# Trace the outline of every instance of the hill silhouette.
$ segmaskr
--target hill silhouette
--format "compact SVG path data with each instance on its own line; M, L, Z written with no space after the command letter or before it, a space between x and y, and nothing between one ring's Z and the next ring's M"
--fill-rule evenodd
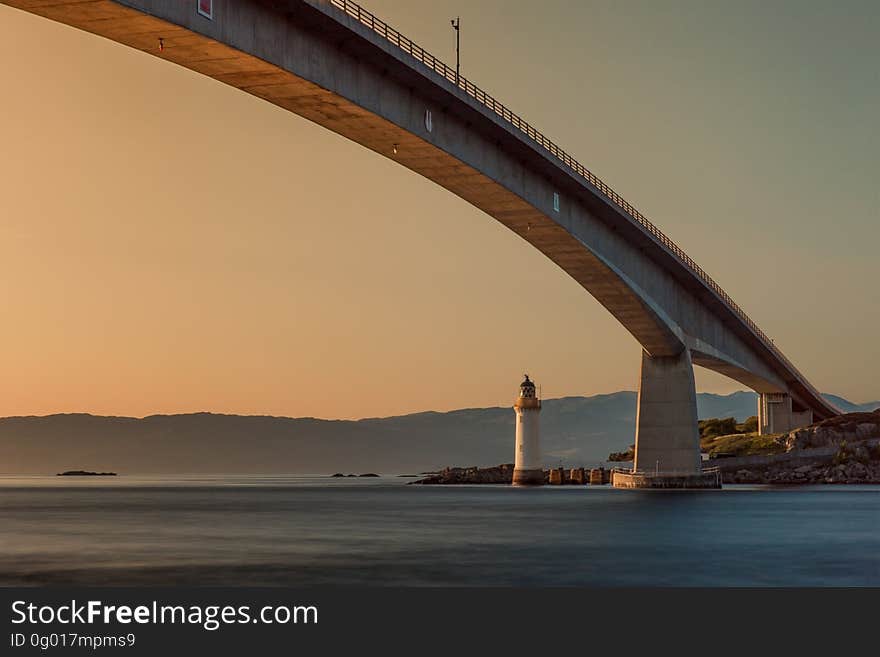
M403 473L437 469L449 465L488 466L513 460L514 414L509 406L415 414L353 421L198 413L137 418L66 414L37 417L12 417L0 419L0 473L52 473L74 469L136 473L305 473L362 472ZM590 397L572 397L544 400L542 415L542 441L546 465L592 465L603 461L610 452L624 450L633 442L637 393L626 391ZM756 396L748 391L728 395L698 394L699 418L734 417L740 422L755 413ZM846 410L874 410L880 403L858 405L833 397Z

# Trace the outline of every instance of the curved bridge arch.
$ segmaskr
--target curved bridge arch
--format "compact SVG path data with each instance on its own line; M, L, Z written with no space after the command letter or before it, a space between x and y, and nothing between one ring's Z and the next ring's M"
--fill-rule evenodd
M782 428L799 411L817 420L839 414L752 321L703 270L638 211L583 166L499 102L358 5L346 0L213 0L211 17L199 14L197 0L0 0L6 4L91 32L186 67L276 104L346 137L426 177L486 212L545 254L591 293L643 345L646 359L685 359L740 381L766 397L788 397L788 420L775 426L764 413L762 428Z

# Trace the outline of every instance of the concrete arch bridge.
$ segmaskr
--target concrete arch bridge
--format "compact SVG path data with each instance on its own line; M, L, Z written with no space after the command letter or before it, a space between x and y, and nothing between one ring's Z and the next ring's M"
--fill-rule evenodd
M643 347L637 423L635 471L697 474L701 470L693 363L724 374L760 393L758 415L761 432L780 432L839 414L730 297L696 263L620 195L510 109L356 3L341 0L0 0L6 4L107 38L209 76L289 110L401 164L463 198L515 232L557 264L614 315Z

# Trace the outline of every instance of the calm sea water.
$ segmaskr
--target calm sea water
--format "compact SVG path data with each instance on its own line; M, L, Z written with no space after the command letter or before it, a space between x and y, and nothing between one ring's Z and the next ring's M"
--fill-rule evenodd
M406 486L407 478L337 480L320 477L217 476L213 477L73 479L52 477L0 477L0 585L84 584L89 585L492 585L515 586L602 585L746 586L880 586L880 486L773 488L730 486L718 492L647 492L614 490L607 487L551 487L528 489L488 486L456 487Z

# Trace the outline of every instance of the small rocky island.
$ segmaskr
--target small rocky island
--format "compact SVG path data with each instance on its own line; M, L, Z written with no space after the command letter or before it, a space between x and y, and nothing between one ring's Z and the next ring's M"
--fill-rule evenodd
M353 474L345 474L336 472L338 473L331 475L331 478L355 478L360 477L375 478L381 476L374 473L364 473L359 475Z
M466 468L458 467L448 467L438 472L427 473L427 477L408 483L418 485L442 485L465 484L512 484L514 464L503 464L497 466L485 468L473 467Z
M79 470L72 470L55 474L58 476L117 476L117 473L113 472L98 472Z

